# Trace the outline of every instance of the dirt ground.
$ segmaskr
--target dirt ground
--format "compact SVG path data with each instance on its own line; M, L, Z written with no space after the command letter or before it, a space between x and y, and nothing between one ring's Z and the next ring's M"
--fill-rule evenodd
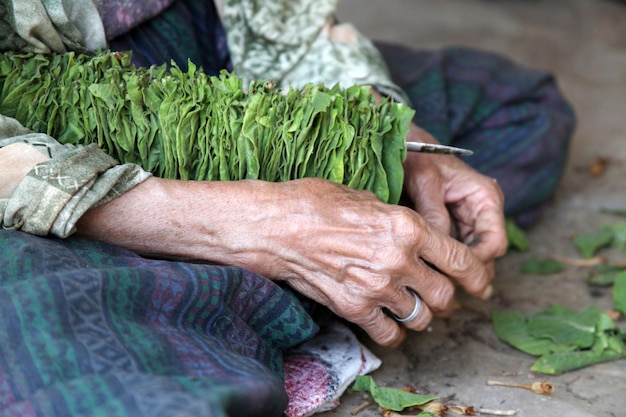
M487 302L465 301L474 309L460 312L450 319L433 321L431 331L412 334L399 349L383 349L363 338L364 343L384 362L372 375L379 385L398 387L412 385L424 394L438 395L447 402L493 409L512 410L520 417L561 416L572 417L595 416L626 416L626 359L595 365L555 377L532 374L529 369L535 359L500 342L494 334L488 314L494 309L508 309L528 313L538 312L554 304L581 310L590 305L613 308L611 291L589 287L583 279L587 268L570 266L563 272L547 276L522 274L519 268L528 257L552 254L580 257L571 242L573 233L593 232L603 224L626 223L626 219L602 213L602 207L626 208L626 2L600 0L341 0L339 17L345 21L350 21L373 39L392 41L420 48L462 45L503 53L526 65L550 70L557 76L560 86L576 109L578 122L568 167L556 197L540 220L528 234L532 249L526 252L511 252L498 262L495 297ZM488 379L515 382L551 381L557 390L550 396L538 395L526 390L485 385ZM339 407L321 417L346 416L363 398L358 394L345 394ZM606 161L606 170L599 176L590 175L588 167L597 160ZM626 252L611 251L603 253L614 261L626 261ZM363 417L380 416L374 406L357 414ZM620 326L626 329L626 320L621 318Z

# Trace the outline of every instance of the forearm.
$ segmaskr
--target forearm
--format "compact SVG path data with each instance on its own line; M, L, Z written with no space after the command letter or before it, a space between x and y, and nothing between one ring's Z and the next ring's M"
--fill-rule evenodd
M280 205L270 203L278 195L269 190L281 185L251 180L231 182L181 181L152 177L112 201L87 211L77 223L77 235L92 238L121 246L147 256L178 259L188 259L242 266L267 272L261 253L265 244L260 242L261 234L267 235L271 231L261 230L263 220L276 215L271 209ZM280 234L280 230L273 230L270 234Z

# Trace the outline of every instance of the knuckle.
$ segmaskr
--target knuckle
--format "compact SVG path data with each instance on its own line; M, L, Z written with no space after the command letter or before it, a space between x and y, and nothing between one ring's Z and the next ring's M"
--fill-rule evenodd
M406 207L398 207L391 219L392 222L391 231L395 239L396 245L403 245L408 250L414 250L414 248L419 247L421 242L429 236L424 231L423 218L419 216L416 212Z
M455 271L458 275L463 276L467 276L471 274L476 272L476 259L469 248L462 246L458 245L455 249L449 251L447 262L451 270Z
M391 276L387 275L379 275L370 277L367 282L367 289L368 295L372 298L376 300L380 300L385 298L389 298L391 293L390 289L392 288L392 281Z
M417 228L416 216L413 211L405 207L397 207L398 209L395 214L394 219L394 228L402 234L407 234L407 232L415 232Z

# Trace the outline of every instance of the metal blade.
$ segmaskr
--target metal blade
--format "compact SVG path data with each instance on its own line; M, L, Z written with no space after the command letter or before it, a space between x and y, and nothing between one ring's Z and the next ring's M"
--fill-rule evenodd
M473 154L473 151L466 149L444 145L427 143L415 142L407 142L406 145L408 151L415 152L421 152L439 154L448 154L460 156L468 156Z

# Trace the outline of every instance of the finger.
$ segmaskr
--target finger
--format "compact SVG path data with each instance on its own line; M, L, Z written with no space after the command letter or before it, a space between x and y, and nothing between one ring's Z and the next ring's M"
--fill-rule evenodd
M415 288L424 297L429 293L435 294L432 301L427 301L428 305L436 311L440 310L447 311L455 289L449 280L454 281L465 289L470 294L480 298L492 280L492 273L480 259L476 257L470 248L454 239L432 232L434 233L425 233L418 243L417 252L424 260L435 266L439 271L428 271L422 275L427 279L420 279L417 283L423 287L427 283L430 288ZM438 273L444 275L438 277ZM426 290L428 293L422 292Z
M399 345L406 337L406 329L398 323L391 317L384 313L381 308L374 308L371 313L371 317L367 318L364 322L356 323L364 330L365 330L373 341L382 346L395 347Z
M414 200L415 209L419 214L439 231L449 236L451 232L451 219L447 208L445 205L443 196L441 195L443 187L437 187L427 186L422 188L421 186L419 196Z
M503 256L506 252L508 244L506 233L504 217L501 210L494 207L486 209L480 214L476 221L470 246L476 257L483 261L489 261Z
M460 239L471 248L475 256L483 262L491 261L502 256L506 253L508 242L505 226L505 222L503 211L500 207L492 206L486 206L477 211L477 213L472 214L469 204L458 205L452 207L452 212L455 219L457 219L457 227L459 231Z
M400 292L403 294L402 301L388 308L392 312L394 320L399 323L399 324L416 331L423 330L428 327L433 317L432 312L424 300L419 295L417 292L411 289L404 289ZM402 311L402 313L396 313L396 311Z

